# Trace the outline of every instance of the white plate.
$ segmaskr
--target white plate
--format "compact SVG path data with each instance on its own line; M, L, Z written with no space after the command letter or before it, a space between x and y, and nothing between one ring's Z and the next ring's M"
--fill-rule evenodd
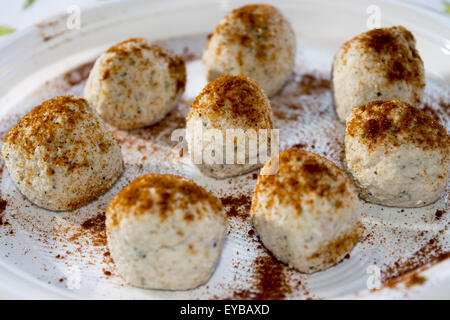
M232 185L202 177L186 158L174 159L166 138L150 142L138 135L132 144L127 144L124 133L115 131L116 137L123 138L122 146L129 169L112 190L93 203L75 212L58 214L39 209L23 199L10 180L6 169L2 171L1 194L9 203L5 213L12 226L0 226L0 297L13 298L137 298L151 299L172 298L234 298L233 289L245 290L252 287L252 263L255 256L262 254L257 244L246 235L250 224L233 219L218 267L207 285L192 291L174 292L143 290L129 287L116 275L106 276L101 269L114 271L112 266L103 261L104 246L96 247L81 235L77 240L88 242L77 245L60 239L80 229L80 222L104 209L110 198L134 176L147 172L173 172L187 176L216 193L228 194L236 193L238 188L250 194L254 181L250 175L234 179ZM66 92L81 93L83 82L72 87L54 86L55 79L70 69L92 60L110 45L127 38L141 36L160 42L180 53L185 44L200 54L207 35L228 11L244 3L240 1L140 1L116 3L82 12L82 26L80 30L68 30L66 26L67 16L60 16L12 36L0 44L0 115L2 135L29 109L44 99ZM424 271L425 283L407 288L385 289L373 292L366 289L372 275L369 266L375 263L383 268L421 248L430 238L439 235L440 244L447 252L449 244L448 213L440 220L434 219L435 210L448 208L448 192L437 203L422 209L410 209L400 213L398 209L365 204L362 210L364 223L373 240L359 243L346 261L326 271L307 276L291 271L284 271L290 281L301 279L302 285L293 286L294 291L285 298L404 298L450 298L450 261L446 260ZM344 41L367 29L367 7L377 5L380 9L382 26L402 24L413 32L427 72L427 98L433 106L433 96L439 95L449 102L450 64L450 34L448 17L409 4L384 1L278 1L274 2L293 24L298 36L299 53L297 67L298 74L310 73L328 78L333 55ZM329 92L325 91L318 98L300 97L298 101L305 105L301 119L291 123L278 122L282 127L282 144L286 147L295 143L305 143L307 149L327 156L338 163L341 150L343 127L337 122L333 113ZM189 102L204 85L201 62L194 61L188 64L188 87L184 99ZM142 155L136 151L136 144L158 145L160 150L150 153L142 168L138 167ZM338 145L327 146L331 131L335 133ZM282 99L272 101L274 109L285 110ZM318 119L315 108L324 111L324 116ZM15 235L5 235L5 228L12 228ZM427 231L425 237L416 238L423 229ZM449 130L448 116L443 121ZM63 254L80 248L78 253ZM64 259L55 258L60 253ZM191 39L187 45L183 39Z

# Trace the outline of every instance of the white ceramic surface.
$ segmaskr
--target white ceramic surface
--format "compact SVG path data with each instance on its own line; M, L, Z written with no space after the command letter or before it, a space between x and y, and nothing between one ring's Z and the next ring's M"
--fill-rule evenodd
M31 27L8 38L0 44L0 118L8 116L12 108L43 99L36 96L35 90L50 80L70 69L94 58L111 44L130 37L142 36L154 40L160 40L198 35L203 38L213 30L219 19L232 9L245 3L241 1L196 0L192 1L148 1L142 0L109 4L103 7L82 12L82 26L80 30L67 30L65 16L59 16L37 27ZM359 0L333 1L304 1L285 0L274 2L292 23L298 37L299 48L306 56L317 55L313 60L318 62L317 68L326 71L334 54L342 43L357 34L366 30L367 8L374 3L381 8L381 26L402 24L413 32L418 41L417 45L425 64L428 79L448 90L450 82L450 23L448 17L407 3L402 4L388 1ZM27 242L26 237L17 236L17 243L8 248L8 257L4 247L0 247L0 297L9 298L140 298L149 299L211 297L201 289L196 292L180 292L148 291L119 285L116 280L97 280L96 273L101 274L101 270L90 270L85 276L86 280L80 289L72 290L58 284L58 279L64 272L54 257L43 253L40 245ZM327 271L309 276L306 281L317 297L342 298L450 298L450 261L445 261L425 271L427 282L408 291L387 289L371 293L364 287L369 261L378 254L362 253L364 248L359 248L349 261ZM226 242L221 260L210 284L219 283L227 270L235 248L241 245L230 237ZM403 224L404 220L397 221L394 209L380 215L380 206L366 206L367 219L391 219L390 223ZM201 70L201 66L191 65L191 72L195 79L194 83L188 83L187 100L191 99L202 86L202 81L196 72ZM2 181L2 190L13 190L5 169ZM417 217L431 215L437 207L428 207L417 211ZM447 200L442 200L436 205L440 208L449 206ZM21 250L32 250L32 255L21 255ZM418 221L417 228L426 228L431 226L423 225ZM447 230L444 235L448 245L449 234ZM30 212L38 209L31 207Z

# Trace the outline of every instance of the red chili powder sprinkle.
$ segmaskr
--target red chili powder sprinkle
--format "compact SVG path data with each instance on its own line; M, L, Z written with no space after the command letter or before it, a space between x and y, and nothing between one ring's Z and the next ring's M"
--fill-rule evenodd
M248 212L250 209L251 204L251 200L250 196L242 194L243 195L235 196L229 196L221 198L222 204L227 208L226 212L228 217L239 217L244 218L248 217Z
M273 257L270 255L263 255L256 258L253 264L255 265L255 270L251 280L253 287L252 289L239 290L235 291L230 299L276 300L284 299L286 295L292 293L292 286L289 285L286 278L285 273L286 266L279 262Z
M310 95L320 91L330 90L330 81L327 79L322 78L318 78L312 74L305 74L303 75L302 75L300 80L298 84L299 86L300 92L303 94Z
M106 217L105 212L102 212L91 218L83 222L81 225L82 228L90 232L92 241L94 246L105 246L107 242L106 235L106 227L105 223Z
M420 275L416 273L413 273L409 278L405 285L406 285L407 289L408 288L415 285L421 285L425 283L427 279L423 276Z
M79 84L87 79L92 68L94 64L94 62L88 62L86 63L81 65L77 67L66 72L63 76L64 81L70 86L74 86Z
M436 219L438 220L442 219L440 218L447 212L444 210L436 210L435 215Z
M3 221L4 216L3 213L6 208L8 203L4 200L0 198L0 225L7 225L10 224L6 221Z
M105 229L105 224L106 216L104 212L99 214L94 217L87 220L83 222L81 226L85 229L88 229L96 231L104 231Z
M385 270L382 271L382 281L386 287L395 287L400 282L408 281L416 270L425 266L430 267L433 265L450 257L450 251L444 250L436 237L431 239L421 248L415 252L412 256L398 261L391 265L385 266ZM419 281L415 281L414 284L420 284Z

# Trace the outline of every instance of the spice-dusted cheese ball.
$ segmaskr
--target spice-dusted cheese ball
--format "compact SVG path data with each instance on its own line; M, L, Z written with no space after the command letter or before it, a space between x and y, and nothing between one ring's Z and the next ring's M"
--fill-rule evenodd
M151 125L159 121L175 107L185 88L186 76L185 64L182 58L154 44L149 44L144 38L133 38L115 45L110 48L97 59L87 81L85 92L85 97L95 108L103 120L121 129L133 129Z
M318 155L297 149L289 149L272 158L262 169L258 179L251 206L251 215L255 227L265 247L273 253L276 258L303 273L310 273L326 269L340 262L353 248L362 234L363 230L360 220L357 196L353 185L344 172L330 161ZM269 174L274 161L278 161L278 171L274 174Z
M206 68L208 81L227 74L236 75L242 75L250 78L257 82L269 97L275 94L285 83L292 72L295 63L296 43L296 36L290 24L276 7L265 4L258 4L254 5L247 5L232 11L223 18L208 41L203 57L203 61Z
M181 177L171 175L147 174L136 179L119 193L111 202L106 212L106 225L108 245L119 272L127 282L135 286L151 289L183 290L195 288L205 283L212 273L219 257L226 228L224 211L219 200L208 192L191 181Z
M345 122L350 115L353 108L379 99L398 99L414 105L420 103L425 85L424 66L415 45L415 39L411 32L401 26L396 27L375 29L359 35L344 44L335 56L332 73L332 86L335 108L340 121Z
M345 146L345 159L347 168L360 188L361 197L367 201L383 205L403 207L419 207L435 202L445 189L448 180L450 143L446 130L435 120L429 116L425 112L406 103L396 100L390 101L375 101L354 109L346 127Z
M8 170L12 179L20 191L31 201L41 207L52 210L72 210L89 202L108 190L120 176L124 168L120 147L105 125L85 99L72 96L61 96L46 101L36 107L19 121L8 133L4 138L1 155L5 159Z
M276 147L277 139L271 139L272 119L272 112L268 98L255 82L242 76L224 76L211 81L196 98L192 104L187 118L186 137L191 158L203 174L219 179L244 174L262 166L261 157L266 149L269 154L272 147ZM267 141L263 139L265 133L267 137ZM266 141L266 145L262 145L261 141Z

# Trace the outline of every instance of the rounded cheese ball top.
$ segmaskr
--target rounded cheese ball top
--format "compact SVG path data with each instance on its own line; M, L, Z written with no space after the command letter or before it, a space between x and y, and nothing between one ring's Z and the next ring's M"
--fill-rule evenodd
M12 128L4 138L2 152L12 179L21 192L31 201L44 208L52 210L72 210L87 203L108 190L123 172L123 161L120 148L115 140L96 113L88 104L86 100L72 96L61 96L43 102L20 120L18 124Z
M418 207L434 202L445 189L447 182L450 148L448 135L444 127L423 111L408 104L397 100L379 100L360 106L353 111L346 128L345 147L346 166L361 189L361 196L368 201L384 205L406 207Z
M242 76L222 76L210 82L196 98L192 104L187 118L186 135L190 156L203 174L220 179L249 172L264 165L257 159L250 159L250 153L246 145L258 146L260 130L265 130L268 135L268 148L272 146L269 129L272 129L272 111L268 98L255 82ZM226 163L227 146L234 144L235 148L241 147L246 148L240 151L245 157L245 163L237 162ZM214 150L217 154L220 148L223 148L223 159L208 163L205 159L205 153L209 150ZM209 137L206 133L214 131L210 129L218 129L222 135L222 143L218 142L214 136ZM247 142L235 139L233 133L229 129L235 129ZM197 157L203 161L196 161Z
M175 107L185 88L186 78L186 71L185 64L182 58L154 44L149 44L145 38L133 38L117 44L110 48L97 59L88 79L85 90L85 96L93 105L102 118L107 122L121 129L133 129L151 125L159 121Z
M353 185L344 172L330 161L315 154L295 149L289 149L272 158L263 168L258 178L251 209L251 214L256 229L264 244L278 259L301 272L309 273L325 269L339 262L355 245L362 233L357 198ZM278 161L278 170L271 175L274 161Z
M224 129L272 129L272 111L268 98L256 83L246 77L240 76L223 76L210 82L195 99L191 105L189 114L187 118L187 122L200 118L208 123L203 126L207 128Z
M208 280L214 269L220 253L225 231L225 215L220 201L208 192L191 181L181 177L165 174L147 174L136 179L126 187L111 201L106 213L106 227L111 254L120 273L126 281L133 285L146 288L176 290L195 288Z
M353 108L377 99L398 99L414 105L420 103L425 85L424 65L415 46L416 42L411 32L401 26L396 27L375 29L359 35L344 44L335 56L332 74L332 85L335 108L340 120L344 122L350 115Z
M274 95L284 84L291 74L295 63L296 43L295 34L290 24L277 8L263 3L254 5L247 5L234 10L223 18L209 39L203 57L203 61L207 71L207 77L209 81L227 74L247 76L257 82L268 96Z

